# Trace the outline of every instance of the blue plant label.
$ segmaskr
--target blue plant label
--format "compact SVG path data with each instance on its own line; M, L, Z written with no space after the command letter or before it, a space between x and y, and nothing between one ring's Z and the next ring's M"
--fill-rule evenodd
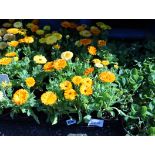
M91 119L88 124L88 126L92 126L103 127L104 124L104 120L95 119Z
M9 78L7 74L0 74L0 84L3 82L9 83L10 82Z
M74 119L68 119L70 120L66 120L66 122L68 126L71 125L76 124L76 120Z

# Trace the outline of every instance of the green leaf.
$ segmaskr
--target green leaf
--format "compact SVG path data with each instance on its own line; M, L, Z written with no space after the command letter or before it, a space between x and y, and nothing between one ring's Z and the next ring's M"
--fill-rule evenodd
M58 120L58 115L56 113L52 121L52 125L53 125L57 124Z
M82 122L82 115L81 110L78 110L78 114L79 120L77 123L78 124Z
M148 130L148 134L151 136L155 136L155 127L150 127Z
M86 124L87 123L90 121L91 117L91 115L87 115L83 118Z
M142 106L141 109L141 114L144 116L146 116L147 108L146 106Z

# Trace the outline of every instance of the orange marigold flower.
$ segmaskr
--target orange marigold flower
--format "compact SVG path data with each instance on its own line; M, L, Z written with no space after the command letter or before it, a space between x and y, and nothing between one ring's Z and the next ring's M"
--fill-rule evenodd
M25 81L27 86L29 87L33 87L35 84L35 79L32 77L28 77L28 79L27 77Z
M5 56L8 57L13 57L17 56L17 53L15 52L8 52L10 53L6 53Z
M14 93L12 101L17 105L22 105L26 103L29 96L29 93L24 89L20 89L18 90Z
M73 89L72 88L72 83L71 82L66 80L66 81L60 83L60 86L61 90Z
M92 46L89 46L88 48L88 52L92 55L96 55L96 51L97 51L96 47Z
M14 47L18 46L19 42L17 41L12 41L7 43L9 44L7 45Z
M64 22L61 22L61 26L65 28L70 28L70 22L66 21L62 21Z
M103 82L114 82L116 79L115 74L109 71L106 71L99 74L100 81L101 80Z
M98 45L99 47L106 46L106 41L104 40L98 40Z
M34 24L32 24L30 28L32 32L36 32L39 28L39 26Z
M77 31L81 31L86 30L84 29L88 26L84 24L77 26L76 29Z
M67 65L67 64L66 60L62 59L59 59L55 60L53 64L54 68L54 69L59 70L60 70L66 67Z
M84 84L80 86L80 93L84 95L88 96L92 95L93 91L91 87L92 86L86 85L84 85Z
M41 102L46 105L54 105L56 103L57 99L57 95L53 92L52 91L48 91L44 93L41 95Z
M1 58L0 61L0 65L8 65L12 62L12 58Z
M92 39L80 39L80 44L86 46L92 43Z
M66 91L65 89L64 95L65 99L70 100L75 100L75 98L77 95L76 91L73 89L67 89Z
M94 67L89 67L91 68L87 68L84 72L84 76L85 74L86 76L90 74L94 71Z
M49 62L48 62L43 66L43 70L46 72L49 72L53 70L51 69L54 69L53 65L53 61Z
M98 27L94 26L91 26L90 30L92 34L97 35L98 35L102 32L101 31Z
M72 78L72 82L76 85L80 85L82 81L82 77L80 76L75 76Z

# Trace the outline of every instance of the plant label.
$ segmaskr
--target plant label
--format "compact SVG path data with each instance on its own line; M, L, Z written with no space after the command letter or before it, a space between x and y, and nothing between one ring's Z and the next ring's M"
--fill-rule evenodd
M88 126L92 126L103 127L104 124L104 120L95 119L91 119L88 124Z
M0 84L3 82L9 83L10 82L9 78L7 74L0 74Z
M71 125L76 124L76 120L74 119L68 119L70 120L66 120L66 122L68 126Z
M10 82L9 78L7 74L0 74L0 86L2 83L3 82L9 83ZM5 90L3 89L2 91L4 95L5 97L6 95Z

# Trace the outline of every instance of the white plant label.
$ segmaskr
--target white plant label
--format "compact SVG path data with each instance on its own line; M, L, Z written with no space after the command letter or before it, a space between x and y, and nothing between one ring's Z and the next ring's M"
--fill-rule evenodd
M91 119L88 124L88 126L92 126L103 127L104 124L104 120L95 119Z

